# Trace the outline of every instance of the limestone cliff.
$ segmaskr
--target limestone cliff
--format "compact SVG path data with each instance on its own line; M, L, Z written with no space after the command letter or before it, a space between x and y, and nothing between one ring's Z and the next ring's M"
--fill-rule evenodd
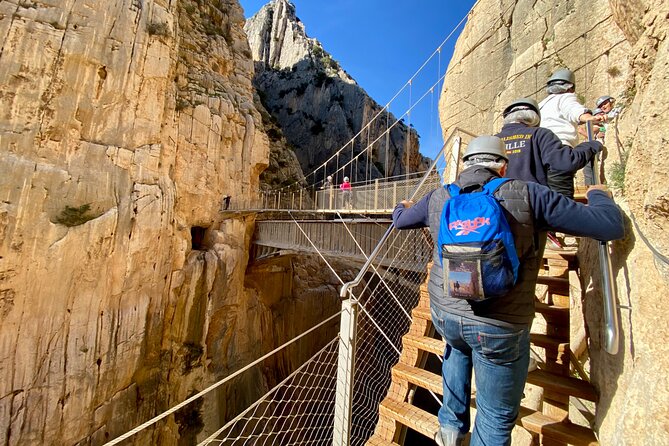
M224 194L241 203L258 191L260 174L268 163L268 140L253 98L253 61L243 28L244 16L236 0L195 1L125 0L114 2L0 2L0 377L0 444L101 444L143 422L275 347L273 309L255 291L244 288L253 217L223 218L219 212ZM206 411L191 407L133 438L136 444L190 444L206 424L214 429L266 390L263 383L276 377L250 371L221 392L221 399L205 401Z
M602 350L601 286L595 245L584 241L578 250L585 293L585 316L590 338L591 378L601 393L595 420L601 445L669 444L666 422L669 410L668 376L665 372L669 350L662 340L669 335L665 317L669 312L669 304L664 297L669 291L669 266L665 263L669 245L666 229L669 225L669 191L665 110L668 102L666 80L669 75L669 4L661 0L646 0L598 2L575 0L558 2L521 0L478 0L457 43L440 101L440 117L444 134L455 125L479 133L495 133L501 126L501 109L514 98L527 95L542 100L545 80L556 67L567 66L576 72L576 92L590 106L599 95L608 94L617 97L624 109L618 123L619 141L612 135L608 136L604 176L615 189L616 200L630 219L626 239L612 244L612 256L617 285L622 337L619 354L613 357Z
M256 75L254 82L267 109L277 121L289 143L293 146L305 174L309 173L323 164L331 155L350 141L381 109L327 52L317 40L307 36L304 24L296 17L294 5L286 0L273 0L247 21L245 28L256 65ZM396 123L388 137L381 137L372 147L369 161L365 155L354 165L352 181L364 180L369 170L371 178L405 173L407 164L412 172L424 169L427 164L419 152L418 134L403 123L397 123L393 115L383 112L355 141L352 148L346 149L339 158L328 165L327 171L331 173L351 159L351 153L357 155L380 136L386 129ZM325 172L321 171L317 180L323 180Z

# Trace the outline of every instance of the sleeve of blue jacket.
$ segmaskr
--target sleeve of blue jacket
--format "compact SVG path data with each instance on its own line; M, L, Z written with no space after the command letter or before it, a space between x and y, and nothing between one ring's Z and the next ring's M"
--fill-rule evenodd
M537 140L542 154L541 156L545 166L555 171L573 172L583 168L594 155L600 151L602 147L601 143L595 141L591 142L584 142L578 145L573 149L567 145L562 144L559 138L551 131L547 129L539 128L536 134Z
M429 222L428 203L433 191L431 191L415 204L409 208L407 208L401 203L397 204L392 215L394 226L398 229L413 229L427 227L429 226Z
M588 205L576 202L537 183L527 183L528 187L531 206L534 214L535 224L538 229L558 231L577 236L584 236L603 241L616 240L624 237L624 224L621 211L612 199L603 191L595 190L588 192Z

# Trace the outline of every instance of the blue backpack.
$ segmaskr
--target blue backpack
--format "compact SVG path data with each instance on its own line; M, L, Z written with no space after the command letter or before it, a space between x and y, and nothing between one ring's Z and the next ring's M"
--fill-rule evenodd
M440 260L443 268L444 292L447 297L478 301L503 296L511 290L517 281L519 261L516 251L513 236L501 206L493 194L509 178L496 178L484 185L481 191L461 194L459 187L453 184L445 186L451 197L443 206L438 241Z

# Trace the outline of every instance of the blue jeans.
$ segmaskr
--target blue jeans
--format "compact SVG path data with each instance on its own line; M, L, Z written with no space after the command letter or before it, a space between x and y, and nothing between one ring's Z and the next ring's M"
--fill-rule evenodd
M432 306L432 319L436 329L447 342L442 368L443 386L443 405L438 414L441 430L447 432L457 432L458 438L463 438L470 428L470 410L472 366L475 373L477 413L469 446L487 445L492 446L510 445L511 433L518 415L519 408L528 371L529 355L529 328L519 329L500 327L442 311Z

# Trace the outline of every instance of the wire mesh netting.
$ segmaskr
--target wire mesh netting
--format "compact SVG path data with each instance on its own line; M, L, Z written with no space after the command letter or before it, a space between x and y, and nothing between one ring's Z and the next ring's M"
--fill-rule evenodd
M431 258L432 246L431 238L426 229L400 231L392 229L382 235L378 228L371 231L351 222L326 222L270 221L256 236L283 246L304 249L308 246L326 255L344 254L351 255L357 250L362 262L379 244L376 256L359 275L361 282L350 290L357 302L359 310L356 328L355 365L353 373L350 445L364 445L374 432L379 418L379 404L387 394L391 381L391 369L398 361L402 347L402 338L411 325L411 311L419 301L421 285L427 280L427 266ZM200 444L233 445L331 445L336 427L335 402L339 369L338 362L339 336L240 415ZM462 137L456 145L447 144L448 154L442 153L422 179L400 186L385 187L384 205L392 209L391 197L398 199L411 198L416 201L436 187L440 187L450 175L446 168L452 146L455 150L454 159L458 159L471 135L456 130L447 142L453 142L456 136ZM364 193L383 189L372 183ZM381 237L380 244L370 241ZM402 190L401 195L394 195L396 190Z

